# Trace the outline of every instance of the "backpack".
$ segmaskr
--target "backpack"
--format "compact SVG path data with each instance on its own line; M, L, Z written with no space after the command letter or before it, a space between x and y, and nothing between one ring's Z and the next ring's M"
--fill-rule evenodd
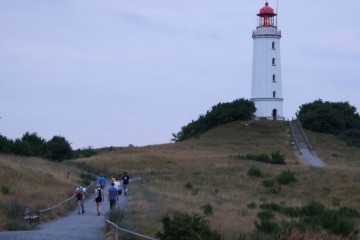
M102 198L101 189L102 188L97 188L97 194L96 199L101 199Z
M78 188L80 189L77 189L76 193L75 193L77 200L81 200L83 197L83 192L82 188Z

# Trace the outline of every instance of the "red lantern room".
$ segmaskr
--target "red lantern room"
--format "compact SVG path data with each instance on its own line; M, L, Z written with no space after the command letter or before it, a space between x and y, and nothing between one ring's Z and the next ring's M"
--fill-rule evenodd
M277 14L274 11L269 5L268 2L266 2L264 7L261 8L259 14L257 14L258 18L258 27L276 27L276 18Z

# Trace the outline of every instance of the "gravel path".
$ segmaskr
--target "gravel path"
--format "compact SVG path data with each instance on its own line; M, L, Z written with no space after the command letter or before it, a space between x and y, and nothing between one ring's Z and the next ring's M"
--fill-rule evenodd
M97 217L96 205L92 198L93 194L88 192L88 198L85 202L85 214L78 215L77 209L67 216L48 223L40 224L38 229L27 231L4 232L0 232L0 240L70 240L68 239L75 240L103 240L104 236L103 232L105 224L105 215L109 210L109 202L106 200L102 203L101 215ZM127 203L127 197L123 194L119 200L118 206L126 207ZM105 191L105 200L107 197L107 188Z
M317 156L307 149L299 149L300 152L304 158L311 166L316 167L323 168L327 166L322 160L317 157Z

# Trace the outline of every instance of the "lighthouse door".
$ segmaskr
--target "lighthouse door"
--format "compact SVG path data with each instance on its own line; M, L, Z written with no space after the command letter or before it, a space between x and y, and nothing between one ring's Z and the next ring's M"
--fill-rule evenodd
M278 119L277 118L277 109L273 109L272 112L273 121L274 120Z

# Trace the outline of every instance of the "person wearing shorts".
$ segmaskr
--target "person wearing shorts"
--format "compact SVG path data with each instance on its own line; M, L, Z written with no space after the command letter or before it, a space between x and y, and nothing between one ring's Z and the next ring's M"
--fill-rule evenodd
M101 188L100 184L97 184L96 187L94 194L94 199L96 203L97 215L100 216L101 206L102 203L104 199L104 194L102 189Z
M75 197L77 201L78 211L79 216L81 212L83 214L85 213L84 206L84 201L86 190L86 188L82 186L80 186L76 189L75 193Z

